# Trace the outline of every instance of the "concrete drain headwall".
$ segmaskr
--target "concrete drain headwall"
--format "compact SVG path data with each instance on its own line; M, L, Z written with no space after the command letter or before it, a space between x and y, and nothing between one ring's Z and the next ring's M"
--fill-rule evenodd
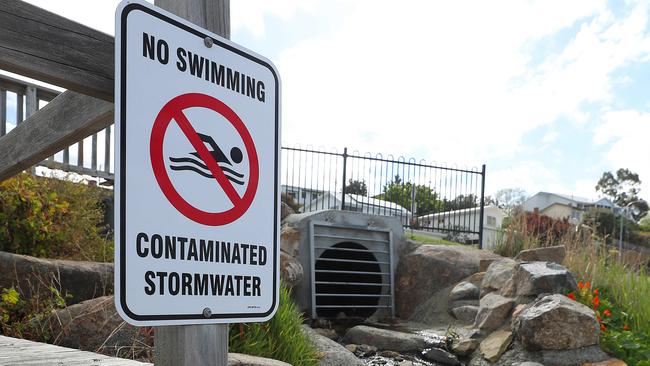
M357 318L364 319L374 315L378 317L394 317L394 273L397 263L399 247L403 240L403 230L401 224L397 218L331 210L290 216L286 223L301 232L299 241L289 248L283 242L283 249L298 258L304 270L304 279L294 289L294 297L302 309L312 318Z

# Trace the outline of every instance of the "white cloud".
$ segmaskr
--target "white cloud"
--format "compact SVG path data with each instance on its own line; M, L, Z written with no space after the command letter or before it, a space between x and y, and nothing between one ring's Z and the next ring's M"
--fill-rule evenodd
M299 11L313 12L316 4L316 0L276 0L272 1L258 0L239 0L231 2L231 28L233 32L239 29L246 29L257 38L261 38L265 35L266 29L266 18L271 16L286 21L296 16Z
M641 196L650 202L650 149L648 145L650 136L650 113L643 113L632 110L619 110L605 113L602 122L595 131L594 142L600 145L607 146L607 152L605 158L611 170L615 170L619 168L627 168L639 174L642 181Z

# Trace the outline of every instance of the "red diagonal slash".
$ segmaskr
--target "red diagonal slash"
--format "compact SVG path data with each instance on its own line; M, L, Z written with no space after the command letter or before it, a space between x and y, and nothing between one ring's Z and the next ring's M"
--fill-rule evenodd
M175 114L173 118L176 122L211 172L213 176L229 198L235 207L237 206L242 199L210 153L185 115L182 110L178 110Z

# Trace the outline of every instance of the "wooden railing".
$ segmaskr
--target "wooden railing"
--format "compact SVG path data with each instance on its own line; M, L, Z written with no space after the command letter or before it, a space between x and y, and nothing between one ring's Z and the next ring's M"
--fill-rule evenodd
M105 185L113 185L114 175L112 171L111 157L113 144L111 138L113 127L109 126L99 133L94 133L89 137L83 138L37 164L48 168L90 176L103 179ZM0 74L0 137L5 135L23 122L27 118L39 110L41 105L45 105L61 93L49 88L30 83ZM98 151L98 143L102 143L104 147L103 151ZM86 158L87 149L90 153L90 158ZM12 108L8 108L10 104L14 104ZM14 111L13 116L7 114Z

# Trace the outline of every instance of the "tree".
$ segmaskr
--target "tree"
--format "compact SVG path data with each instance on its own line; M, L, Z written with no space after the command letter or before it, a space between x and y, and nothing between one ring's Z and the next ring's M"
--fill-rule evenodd
M519 188L505 188L497 191L495 196L496 200L496 205L502 209L510 216L511 216L521 210L521 208L526 199L526 193L523 189Z
M345 193L350 194L355 194L365 196L368 194L367 190L367 186L365 181L362 181L350 179L348 185L346 185L345 189Z
M383 192L377 198L398 204L410 211L412 202L413 188L415 190L417 214L419 216L442 211L442 203L438 198L437 193L427 186L423 185L414 185L410 182L404 183L398 174L393 181L386 184L383 188Z
M625 207L628 205L633 204L637 212L633 215L635 219L642 218L649 209L648 203L644 200L638 197L641 182L639 175L627 169L619 168L614 175L608 171L603 173L596 186L596 190L604 195L620 207Z
M445 199L443 202L443 211L452 211L464 209L469 208L478 207L480 204L480 198L474 194L464 195L461 194L454 198L455 199L449 200Z

